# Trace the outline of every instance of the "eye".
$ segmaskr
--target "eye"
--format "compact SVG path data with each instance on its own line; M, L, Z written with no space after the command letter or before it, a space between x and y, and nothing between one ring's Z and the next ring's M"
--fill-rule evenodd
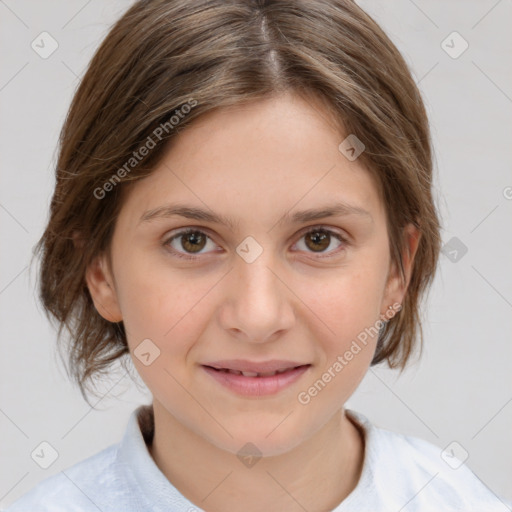
M170 248L172 253L181 258L192 260L197 259L195 256L191 256L188 254L199 254L201 250L205 247L206 241L212 239L205 233L199 229L189 228L177 233L173 236L165 241L163 245ZM181 238L181 243L176 243L176 245L180 246L180 249L173 245L174 241L179 242ZM185 253L179 251L182 249L186 251Z
M196 255L200 255L202 250L206 247L210 240L215 248L215 246L212 239L202 230L195 228L188 228L178 232L163 242L164 246L169 248L171 253L177 257L192 260L198 259ZM336 253L340 252L339 248L348 244L348 239L336 231L322 227L309 228L299 239L305 239L306 252L323 253L329 252L329 256L319 256L322 257L331 257L331 253ZM339 243L338 247L330 251L325 251L331 244L334 237ZM300 245L298 241L297 245Z
M328 256L319 256L322 257L331 257L333 253L337 254L341 250L337 250L341 247L348 245L348 239L336 231L322 227L313 227L301 235L300 240L304 239L305 241L304 245L306 249L310 249L314 253L328 253ZM333 250L329 251L325 250L331 245L334 237L340 244ZM296 244L300 246L300 241Z

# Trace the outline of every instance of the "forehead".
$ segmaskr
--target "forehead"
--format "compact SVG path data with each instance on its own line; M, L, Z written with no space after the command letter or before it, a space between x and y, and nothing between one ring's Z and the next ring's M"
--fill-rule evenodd
M145 212L176 201L219 213L236 221L238 217L253 222L275 222L278 215L341 202L370 211L372 216L379 216L383 212L374 180L370 173L358 160L350 161L337 149L346 136L336 127L320 104L295 96L288 95L218 110L202 116L175 137L159 164L150 176L134 184L127 195L121 216L128 219L131 226L136 225Z

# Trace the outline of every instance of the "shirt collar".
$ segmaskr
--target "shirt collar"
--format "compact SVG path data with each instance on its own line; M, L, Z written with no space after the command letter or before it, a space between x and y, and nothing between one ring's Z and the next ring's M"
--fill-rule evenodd
M168 512L170 505L181 511L193 510L200 512L205 512L188 500L171 484L155 463L149 451L148 446L152 441L154 434L154 413L152 405L142 405L133 411L129 419L125 433L120 443L117 458L121 468L130 484L131 492L137 494L138 500L146 502L146 507L154 512ZM363 495L367 500L375 491L373 483L374 478L372 461L375 457L374 448L375 429L366 416L350 409L345 409L347 417L351 420L364 436L365 448L362 472L357 485L340 505L340 511L353 502L357 504Z
M339 506L340 512L347 507L347 511L353 503L354 505L367 502L376 495L375 482L376 475L374 469L376 466L375 462L377 455L377 442L376 437L378 433L375 427L366 416L359 412L349 409L345 409L345 412L350 421L356 426L363 436L364 440L364 452L363 465L360 477L356 486L348 496L343 501ZM334 512L338 512L336 508Z
M121 469L130 485L130 492L137 495L137 501L145 501L144 509L154 512L168 512L170 509L180 511L195 510L199 512L204 512L186 498L173 486L155 463L148 449L147 443L151 443L154 433L154 413L152 405L142 405L133 411L129 419L125 433L120 443L117 458Z

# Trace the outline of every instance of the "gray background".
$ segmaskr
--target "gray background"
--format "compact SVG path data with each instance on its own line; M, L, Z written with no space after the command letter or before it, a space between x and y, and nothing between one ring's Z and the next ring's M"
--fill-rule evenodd
M441 254L439 273L424 309L425 350L422 359L399 378L396 371L372 368L347 406L363 413L379 426L426 439L443 449L455 440L470 454L466 463L488 487L505 498L512 499L512 391L511 372L512 282L510 264L512 260L511 214L512 182L510 145L512 140L511 35L511 0L383 2L365 0L357 2L377 20L409 61L428 107L436 153L436 194L443 226L443 242L458 254ZM74 91L93 52L105 36L109 27L132 3L128 1L56 1L0 0L2 63L0 70L1 150L0 224L1 234L0 271L0 315L2 356L0 360L0 429L1 437L0 502L3 508L45 478L120 440L131 412L139 403L150 403L151 396L139 378L139 388L119 371L104 388L106 394L92 410L68 380L55 348L56 335L36 300L35 273L27 268L32 249L44 229L53 185L58 134ZM58 459L47 469L41 469L29 455L44 440L57 449ZM48 31L60 46L51 56L44 60L30 46L42 31ZM455 30L469 43L469 48L457 58L449 57L441 43ZM456 52L460 42L447 40Z

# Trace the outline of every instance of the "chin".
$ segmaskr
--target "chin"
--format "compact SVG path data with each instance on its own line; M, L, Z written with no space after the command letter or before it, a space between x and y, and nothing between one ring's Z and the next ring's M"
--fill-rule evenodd
M261 417L257 425L253 420L251 425L244 424L236 427L232 424L227 428L232 437L223 436L223 441L210 439L218 447L235 455L240 456L244 455L245 451L253 455L257 454L264 457L277 456L288 452L301 443L308 436L303 432L299 432L295 429L290 429L293 425L284 425L288 420L283 421L283 417L278 421L261 421Z

